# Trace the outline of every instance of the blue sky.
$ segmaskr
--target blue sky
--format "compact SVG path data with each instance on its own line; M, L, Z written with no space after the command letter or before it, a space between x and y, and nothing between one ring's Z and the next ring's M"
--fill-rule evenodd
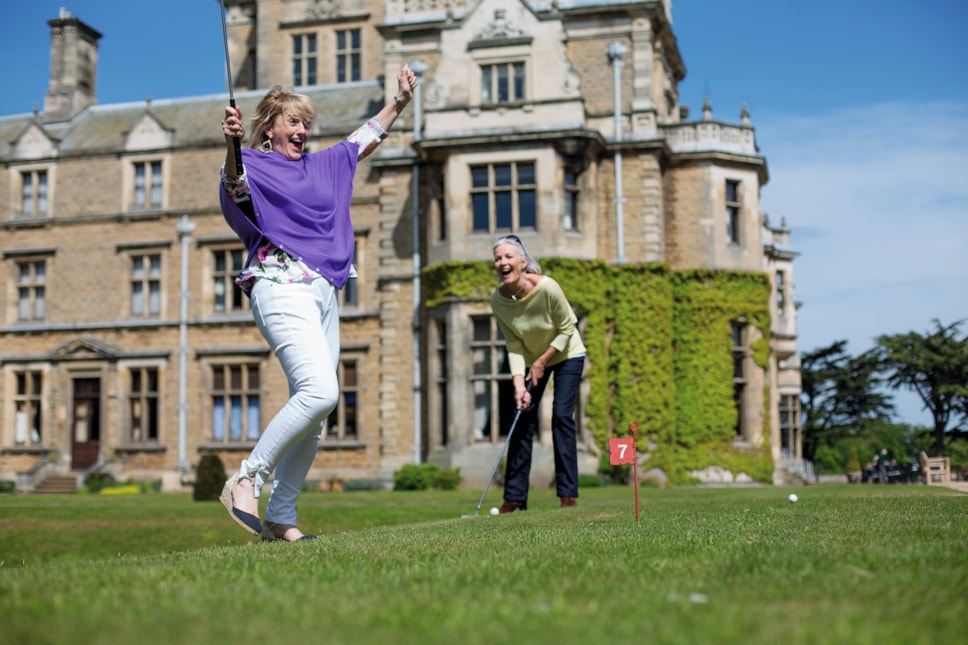
M697 118L707 93L716 119L736 124L746 103L771 175L762 192L764 208L774 223L785 216L800 257L794 265L801 351L809 351L845 338L853 355L871 348L877 335L931 330L935 317L946 324L968 318L968 37L968 3L963 0L814 0L810 3L772 0L672 0L673 26L688 74L680 88L680 100ZM32 0L7 6L5 36L0 41L0 115L25 113L42 105L49 75L49 20L57 17L61 5L101 33L97 85L100 104L224 93L226 75L217 0L168 0L162 3L96 0ZM901 421L927 425L931 421L912 394L896 396Z

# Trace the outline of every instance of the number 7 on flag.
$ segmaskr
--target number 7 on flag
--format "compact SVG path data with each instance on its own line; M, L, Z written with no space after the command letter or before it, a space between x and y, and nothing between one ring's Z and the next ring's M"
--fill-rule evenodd
M636 452L635 447L635 443L633 438L613 438L609 440L610 465L635 464L636 460L635 456Z

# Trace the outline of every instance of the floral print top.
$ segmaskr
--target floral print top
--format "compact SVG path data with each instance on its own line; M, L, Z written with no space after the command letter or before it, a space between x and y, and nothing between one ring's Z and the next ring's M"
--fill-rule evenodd
M246 294L250 293L252 286L258 278L266 279L279 283L311 282L321 276L298 258L293 257L269 242L259 248L254 256L257 262L248 266L235 278L235 282ZM387 137L387 132L383 129L375 118L371 118L362 126L348 136L347 140L357 145L359 159L363 159L375 150L379 144ZM244 169L242 175L237 178L226 176L223 165L220 172L223 187L237 204L251 198L248 182ZM357 277L355 268L351 268L350 277Z

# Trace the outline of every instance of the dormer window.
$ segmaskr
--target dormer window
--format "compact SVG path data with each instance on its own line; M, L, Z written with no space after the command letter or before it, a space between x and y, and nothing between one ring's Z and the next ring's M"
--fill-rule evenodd
M30 217L39 217L48 215L48 174L46 170L34 170L21 173L22 186L21 205L20 211L23 216Z
M134 182L133 205L135 209L146 209L161 208L163 203L163 186L162 161L140 161L134 163Z
M481 104L487 104L519 102L525 100L525 66L523 62L505 62L481 65Z

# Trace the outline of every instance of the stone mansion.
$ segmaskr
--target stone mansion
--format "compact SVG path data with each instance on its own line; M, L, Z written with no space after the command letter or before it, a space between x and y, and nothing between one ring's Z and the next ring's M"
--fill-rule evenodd
M358 274L341 293L341 402L326 423L310 480L391 479L401 465L427 462L460 469L465 486L482 485L504 444L512 405L502 338L488 306L493 239L513 231L563 286L579 316L589 353L577 414L582 473L596 473L611 437L639 419L642 468L658 476L734 482L741 477L780 482L800 453L800 383L793 263L787 224L768 220L759 199L769 174L745 105L735 107L735 123L714 118L710 101L694 112L680 104L678 88L687 71L672 25L672 0L225 0L234 96L247 116L271 85L295 86L318 106L311 146L333 145L358 127L394 94L396 70L408 62L421 79L415 99L378 150L357 171L352 205ZM286 380L251 319L248 300L233 282L247 255L220 213L217 189L224 144L219 126L228 93L108 105L97 103L98 27L63 11L52 19L49 86L42 109L0 118L0 476L28 491L45 476L107 470L119 478L162 480L165 490L184 490L203 454L217 454L234 470L289 395ZM551 481L550 397L546 397L532 475L542 487ZM711 448L704 455L749 454L760 475L686 450L700 434Z

